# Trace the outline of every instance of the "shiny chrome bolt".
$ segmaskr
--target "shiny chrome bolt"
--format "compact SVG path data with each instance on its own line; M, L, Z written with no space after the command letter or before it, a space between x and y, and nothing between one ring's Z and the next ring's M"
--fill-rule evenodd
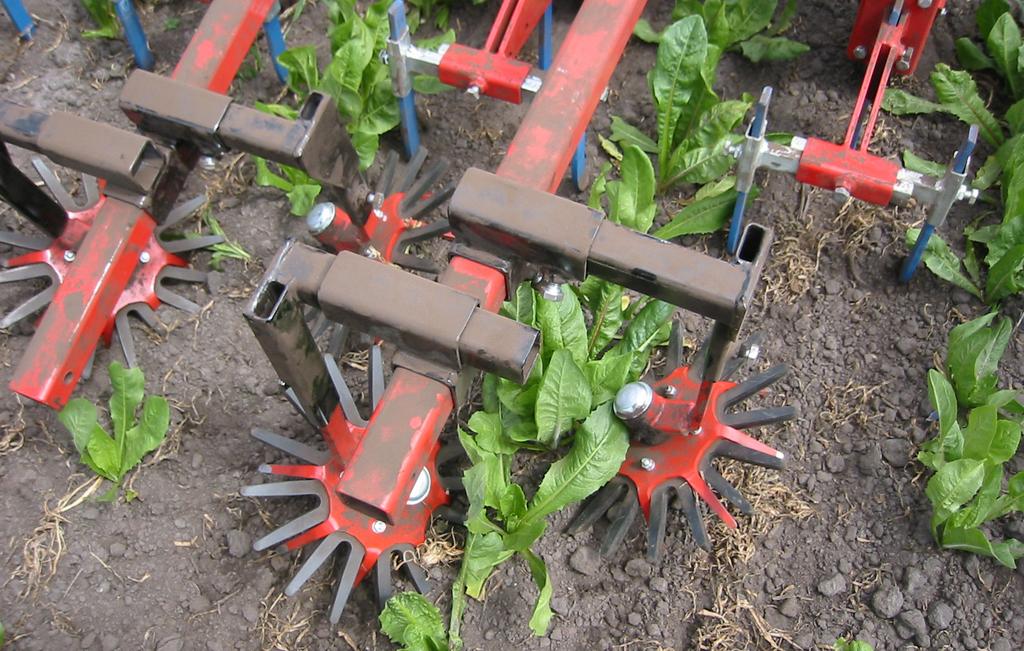
M662 388L662 394L667 398L673 398L677 395L678 391L676 387L669 385Z
M917 5L922 9L926 9L932 6L933 3L932 0L918 0Z
M643 382L632 382L622 387L617 393L613 405L614 414L623 420L633 420L643 415L650 406L653 400L653 389L647 384Z
M308 214L306 220L307 228L311 234L316 235L324 232L333 222L335 215L335 206L329 202L323 202L313 207Z
M143 264L150 262L151 256L148 251L144 251L140 254L139 259L140 263Z
M70 263L76 259L76 255L74 251L68 250L64 252L63 257L64 261Z
M200 168L207 171L210 171L216 168L217 162L216 158L208 155L200 156L198 163Z
M857 45L854 49L853 53L855 58L859 60L863 60L867 56L867 52L866 47L862 45Z
M481 94L481 90L479 86L474 84L469 86L466 90L466 93L471 96L476 100L479 100Z
M422 468L414 484L407 501L407 505L413 505L418 504L425 500L430 491L431 485L431 477L426 468Z
M386 523L376 520L372 523L371 528L374 533L380 534L384 532L387 528Z
M649 472L655 470L656 464L653 459L647 457L643 457L640 462L642 469Z

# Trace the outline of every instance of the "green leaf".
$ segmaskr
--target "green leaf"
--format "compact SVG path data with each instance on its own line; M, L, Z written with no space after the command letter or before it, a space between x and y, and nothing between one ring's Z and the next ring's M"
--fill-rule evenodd
M316 203L322 189L319 184L303 184L294 186L286 194L289 201L291 214L304 217L310 212Z
M612 164L605 161L596 177L591 183L591 187L588 197L587 206L594 210L603 211L602 204L602 199L607 192L608 175L612 169Z
M552 594L552 586L546 565L541 557L531 551L527 550L521 553L526 560L533 578L539 589L539 594L533 610L529 624L532 631L536 636L542 636L546 634L553 615L550 605Z
M645 234L653 224L656 208L654 199L655 187L655 175L653 166L645 152L638 146L629 145L624 148L620 170L621 180L609 184L615 186L614 194L615 198L610 207L609 220Z
M264 187L273 187L287 193L294 187L288 180L274 173L270 170L266 160L259 157L254 158L257 170L255 178L257 185Z
M946 108L939 104L924 99L899 89L888 88L884 95L882 107L885 111L899 116L904 115L927 114L938 112L947 112Z
M973 500L965 507L952 516L945 524L944 528L969 528L976 527L985 522L997 507L997 502L1001 491L1003 476L1002 463L987 463L985 469L985 476L980 490Z
M1020 244L1006 252L990 270L986 286L986 298L991 303L996 303L1011 295L1019 293L1022 289L1022 283L1021 272L1024 267L1024 244Z
M938 414L940 427L940 435L944 435L958 425L957 417L958 413L956 398L954 390L947 378L939 371L932 369L928 371L928 387L929 401Z
M157 449L163 441L168 431L170 420L169 407L166 398L151 396L146 399L143 408L142 417L137 426L129 429L126 433L126 443L122 460L121 472L122 476L140 462L145 455Z
M746 58L755 63L759 63L763 61L777 61L794 59L810 51L810 47L806 44L783 37L771 37L758 34L740 44L740 51Z
M997 147L1003 143L1005 138L999 123L986 106L979 94L975 83L968 72L952 70L947 64L938 63L931 75L931 80L939 100L948 110L967 124L978 125L983 137L990 145Z
M796 0L786 0L783 10L767 32L770 35L777 35L787 30L790 26L797 12L797 4Z
M1015 135L1024 133L1024 98L1013 104L1006 112L1004 116L1010 129L1011 133Z
M511 301L504 302L500 314L532 327L536 326L537 303L539 299L537 295L528 282L524 282L519 285Z
M936 533L938 527L972 498L981 487L985 472L984 462L974 459L959 459L942 466L929 480L926 487L926 494L933 505L932 532Z
M95 406L87 400L82 398L74 398L68 402L58 415L58 419L71 433L74 446L81 456L87 449L89 442L98 426L97 410Z
M623 295L623 287L606 281L598 280L597 284L598 290L596 298L588 303L592 316L592 323L588 337L588 359L592 359L610 343L618 333L624 320L622 303Z
M723 145L732 137L732 133L741 123L752 105L750 99L732 100L719 102L702 114L695 133L683 146L717 148Z
M657 143L637 128L627 123L621 118L617 116L612 116L611 121L611 140L624 146L633 145L637 146L645 152L651 154L656 154L658 151Z
M676 307L659 300L653 300L643 307L632 320L627 327L622 339L613 350L619 353L627 353L632 354L633 358L631 369L631 375L640 373L647 362L654 347L667 341L671 317Z
M654 236L664 239L671 239L685 235L711 233L722 229L729 219L738 196L736 191L732 189L710 197L700 199L684 207L666 224L654 232ZM748 200L753 200L755 194L752 188L752 193Z
M833 646L833 651L874 651L874 647L871 644L857 640L852 640L848 641L844 638L838 638Z
M943 531L942 546L946 548L972 552L994 558L1001 564L1012 569L1016 568L1016 560L1024 555L1024 543L1012 539L993 545L986 535L979 528L964 529L949 527Z
M1007 82L1012 95L1016 99L1021 99L1021 93L1024 89L1024 73L1018 67L1018 58L1022 43L1021 32L1011 13L1007 12L999 16L986 38L986 45L998 71Z
M945 165L933 162L923 158L919 157L909 150L904 150L903 157L904 167L909 170L928 175L940 179L944 177L946 170Z
M131 368L125 369L119 362L112 362L109 367L109 373L112 389L112 393L109 403L111 420L113 424L113 437L118 447L119 472L125 456L128 445L126 433L130 427L134 426L136 412L143 399L144 393L144 376L141 370L137 368ZM123 475L123 471L118 474Z
M404 592L392 596L387 602L384 609L379 616L379 622L382 630L392 642L401 647L402 651L439 651L449 649L439 609L422 595L415 592Z
M972 41L968 38L962 37L955 40L955 48L957 59L963 68L970 71L977 71L989 69L993 69L995 65L991 58L987 55Z
M728 16L729 34L729 43L716 43L725 49L736 43L745 41L767 28L771 21L777 6L777 0L738 0L734 2L724 4Z
M1007 318L1000 318L993 327L989 326L998 314L993 312L956 327L949 333L947 364L958 401L962 407L973 407L984 404L989 396L995 391L997 383L996 373L999 361L1004 352L1013 329L1012 322Z
M88 458L83 454L83 460L99 475L113 482L119 482L122 476L120 472L121 464L121 454L117 444L107 433L100 428L96 428L93 435L90 439L87 448Z
M983 40L987 39L997 20L1000 16L1010 11L1010 6L1007 0L982 0L975 14L979 35Z
M662 39L662 34L653 28L646 19L640 18L634 26L633 35L644 42L654 44L660 43Z
M555 350L545 369L536 400L535 418L539 442L551 448L557 447L561 434L572 428L574 421L586 417L590 412L592 395L588 381L568 350Z
M543 362L546 367L554 352L561 349L568 349L577 365L583 365L587 359L587 335L583 312L575 293L567 286L563 286L563 299L558 301L537 300L537 326L542 334L542 352Z
M708 38L703 21L698 16L690 16L674 23L666 29L658 49L655 67L649 76L656 107L659 147L659 164L665 171L673 143L677 122L689 102L697 85L701 82L701 69L708 52Z
M584 373L590 385L592 393L592 400L591 407L596 408L602 404L613 399L620 388L626 384L633 359L633 355L628 353L613 354L609 353L599 360L588 361L584 369Z
M112 0L82 0L83 5L98 29L81 31L83 38L102 38L113 39L118 38L121 32L121 26L115 12Z
M513 550L506 549L500 534L496 532L491 532L482 535L471 533L467 542L463 558L463 569L465 573L466 594L478 599L482 598L485 582L493 572L494 568L510 558L514 554Z
M308 45L288 49L278 57L278 62L289 71L288 86L301 97L306 97L312 89L319 87L320 83L319 65L317 59L315 46Z
M970 293L979 299L983 298L981 292L974 284L961 270L961 261L938 234L933 233L925 248L923 259L927 268L938 277ZM907 229L906 239L908 248L913 248L920 234L920 229L916 228Z
M624 459L628 448L628 437L625 427L612 413L611 405L607 403L594 411L578 429L569 453L549 468L532 500L526 517L535 520L544 519L549 515L589 495L605 484L616 474Z

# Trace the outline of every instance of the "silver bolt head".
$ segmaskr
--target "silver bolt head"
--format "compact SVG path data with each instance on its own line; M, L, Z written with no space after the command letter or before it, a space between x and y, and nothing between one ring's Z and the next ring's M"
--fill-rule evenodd
M623 386L617 393L613 405L614 414L623 420L634 420L642 416L650 406L653 400L653 390L650 385L643 382L633 382Z
M74 261L76 259L76 255L74 251L68 250L64 252L63 257L64 261L69 263Z
M655 469L656 465L655 461L652 459L647 457L641 458L640 464L643 470L647 471L651 471Z
M853 53L855 58L859 60L866 58L867 54L867 50L865 46L861 45L857 45L854 49Z
M744 356L749 360L753 361L757 360L760 354L760 348L758 344L754 344L749 346L744 353Z
M216 168L217 163L217 159L213 156L208 155L200 156L198 163L200 168L207 171L210 171Z
M834 190L834 193L838 200L845 201L850 199L852 195L848 189L844 187L839 187Z
M381 534L387 529L387 525L382 521L376 520L372 523L371 528L374 533Z
M415 505L424 501L430 492L431 484L431 477L426 468L422 468L414 484L407 501L407 505Z
M151 256L148 251L144 251L140 253L139 260L141 264L145 264L151 261Z
M466 89L466 93L474 98L474 99L479 100L481 93L480 87L474 84L470 86Z
M327 201L314 206L307 215L306 222L309 232L314 235L322 233L333 223L336 214L335 205Z
M677 395L678 391L676 387L671 385L667 385L662 388L662 392L665 397L669 398L673 398Z
M909 70L910 66L909 60L901 58L899 61L897 61L895 66L897 70L901 71L905 71Z
M918 0L917 5L922 9L926 9L932 6L933 2L932 0Z
M560 284L553 282L544 283L539 290L543 299L552 302L559 302L563 300L564 296L562 288Z

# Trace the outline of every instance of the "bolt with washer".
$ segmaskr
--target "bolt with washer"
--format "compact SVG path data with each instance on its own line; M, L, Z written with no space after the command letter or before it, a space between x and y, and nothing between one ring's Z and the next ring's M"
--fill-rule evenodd
M64 252L63 257L64 261L70 263L76 259L76 255L74 251L68 250Z
M644 457L640 460L640 464L643 470L648 471L652 471L655 469L656 465L655 461L652 458Z
M140 263L143 264L149 263L151 259L151 255L148 251L144 251L140 254L139 259Z
M662 390L662 394L667 398L673 398L677 395L678 391L676 387L671 385L666 385Z
M855 58L859 60L863 60L867 55L867 51L866 47L862 45L859 45L854 48L853 53Z
M386 523L376 520L372 523L371 528L374 533L380 534L384 532L387 528Z

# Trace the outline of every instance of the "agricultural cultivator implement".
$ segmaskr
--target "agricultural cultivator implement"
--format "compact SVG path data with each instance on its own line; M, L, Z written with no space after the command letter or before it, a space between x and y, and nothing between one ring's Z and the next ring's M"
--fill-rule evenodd
M22 0L2 0L3 7L15 28L21 40L25 41L29 41L34 37L36 29L36 25L31 16L24 5Z
M906 202L913 198L928 210L927 220L913 249L901 267L900 280L908 283L919 264L930 236L945 220L954 202L965 200L974 203L979 191L970 188L967 179L971 156L977 142L978 128L973 125L953 156L942 178L935 178L903 168L898 163L870 153L869 149L888 82L893 75L908 76L915 72L936 17L945 13L946 0L861 0L846 54L852 59L866 62L866 70L843 142L838 144L811 137L794 137L788 145L769 142L766 131L772 88L764 88L743 142L731 150L738 160L737 187L739 194L731 220L728 241L729 252L735 251L741 231L747 199L756 171L762 167L794 174L797 181L832 191L844 198L854 198L880 206Z
M190 269L182 255L221 241L219 235L169 240L161 235L201 206L202 200L173 206L199 156L218 155L230 147L305 168L329 185L334 162L316 158L316 146L327 129L341 129L333 104L312 99L297 123L282 120L236 105L225 94L274 3L261 0L241 11L234 0L217 0L213 2L170 79L137 70L127 82L121 96L121 107L144 135L132 133L68 113L46 114L0 99L0 195L43 233L44 238L14 233L0 233L0 242L29 251L5 260L0 283L46 277L52 285L7 314L0 323L5 328L30 317L48 305L15 372L11 386L15 392L56 409L64 406L78 381L88 371L99 339L109 343L115 331L129 363L135 360L127 314L134 313L152 324L156 307L164 303L195 314L200 307L164 286L165 281L205 282L206 274ZM84 203L76 203L41 159L32 162L56 201L14 166L6 147L8 143L46 155L53 161L83 173Z
M316 507L256 541L255 549L306 550L305 560L285 590L290 596L332 559L337 572L330 620L337 623L353 588L372 572L378 599L385 600L392 589L391 558L399 552L416 589L425 590L425 580L408 553L425 538L431 515L457 516L450 494L460 483L445 478L440 466L454 455L440 446L440 436L455 406L464 403L476 371L485 371L522 384L530 375L540 351L540 332L496 313L522 282L532 282L545 296L557 299L559 283L595 276L712 319L711 335L693 367L677 369L659 384L624 387L616 402L624 405L638 389L649 397L618 411L634 432L632 446L613 488L633 497L625 511L643 510L658 541L666 528L666 491L690 485L690 520L700 498L731 526L736 526L711 489L743 510L749 506L716 472L711 460L719 455L778 468L784 456L741 433L739 429L791 418L789 407L729 415L726 410L779 378L777 370L736 385L725 380L735 365L731 355L771 243L771 231L755 224L748 225L731 261L720 260L615 224L588 207L554 195L644 6L638 0L589 0L581 6L496 174L473 168L464 173L450 198L448 222L438 222L432 234L450 229L455 240L447 263L434 280L382 262L358 216L381 218L389 201L423 206L447 198L449 192L427 193L433 174L426 174L401 197L370 189L355 165L344 164L339 186L366 192L365 201L315 207L309 225L327 224L330 252L290 240L270 265L244 315L292 401L324 438L321 449L258 429L253 436L289 456L289 462L261 466L259 471L285 480L245 487L244 496L316 498ZM323 353L305 316L310 309L351 331L369 334L397 347L387 385L378 346L370 350L370 417L364 420L331 355ZM352 150L344 131L329 141L342 161ZM590 504L580 522L589 523L605 512ZM410 165L415 174L426 155L418 147ZM707 546L702 526L694 524L697 543ZM619 540L631 521L617 517ZM519 3L541 14L547 3ZM753 346L742 353L756 358Z

